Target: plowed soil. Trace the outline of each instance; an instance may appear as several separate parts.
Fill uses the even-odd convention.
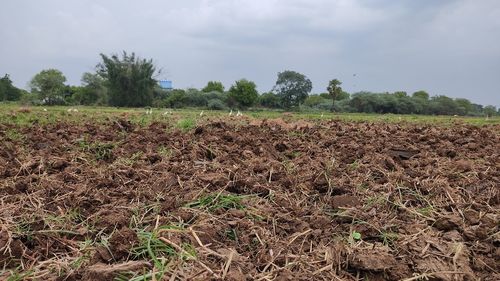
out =
[[[166,123],[154,123],[145,127],[134,125],[125,120],[110,121],[104,124],[36,124],[29,128],[0,124],[0,268],[5,268],[0,278],[47,280],[123,280],[141,275],[149,280],[500,280],[500,125],[478,127],[460,124],[449,127],[412,124],[355,123],[335,121],[312,123],[301,121],[292,123],[281,120],[241,120],[207,121],[186,132]]]

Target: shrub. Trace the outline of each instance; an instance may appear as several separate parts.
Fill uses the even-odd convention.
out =
[[[212,110],[223,110],[227,108],[223,101],[222,101],[219,99],[212,99],[208,101],[208,108]]]

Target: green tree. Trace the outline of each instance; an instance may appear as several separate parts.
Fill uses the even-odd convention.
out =
[[[407,92],[403,91],[397,91],[392,94],[398,98],[401,98],[409,96],[407,94]]]
[[[188,99],[187,94],[186,96],[186,91],[182,89],[173,89],[169,94],[167,98],[165,99],[164,106],[168,107],[177,108],[183,107],[187,105]]]
[[[8,74],[5,74],[3,78],[0,78],[0,101],[4,100],[9,101],[16,101],[20,99],[21,95],[21,90],[14,86],[12,83]]]
[[[343,91],[335,98],[336,101],[347,100],[345,99],[350,99],[350,94],[347,92]],[[331,98],[330,94],[326,92],[327,93],[324,93],[318,94],[322,97],[326,99],[331,99]]]
[[[414,92],[412,95],[413,98],[419,98],[425,100],[429,100],[429,95],[426,91],[420,90],[421,91]]]
[[[153,99],[153,93],[156,82],[153,76],[157,72],[152,60],[137,58],[133,52],[130,56],[124,51],[120,59],[117,54],[110,57],[100,54],[103,61],[97,65],[97,73],[106,80],[106,85],[108,89],[109,99],[110,105],[117,106],[134,107],[151,106]]]
[[[259,97],[258,93],[256,89],[256,85],[254,82],[244,79],[240,79],[231,86],[229,90],[229,98],[233,100],[237,103],[239,107],[246,107],[253,106]]]
[[[433,96],[430,101],[429,105],[430,107],[430,111],[432,114],[443,115],[451,115],[460,114],[458,106],[453,99],[443,95],[438,95],[440,96]]]
[[[342,88],[339,86],[343,83],[337,79],[334,79],[329,82],[327,89],[327,90],[332,99],[332,106],[330,111],[333,112],[334,110],[335,101],[339,95],[340,96],[342,93]]]
[[[47,69],[40,72],[33,77],[29,84],[32,92],[38,95],[42,103],[47,105],[64,104],[64,99],[63,94],[64,94],[66,78],[60,70],[54,69]]]
[[[271,92],[266,92],[268,93],[263,93],[263,94],[259,96],[259,105],[264,107],[271,108],[280,108],[281,106],[280,98],[275,94]]]
[[[484,114],[488,117],[491,117],[495,115],[497,111],[496,112],[496,107],[491,105],[487,105],[489,106],[485,106],[483,110]]]
[[[278,77],[275,86],[274,85],[273,90],[279,97],[284,108],[289,108],[293,106],[297,106],[304,102],[308,95],[312,89],[312,82],[304,75],[300,73],[293,71],[286,70],[282,72],[278,73]]]
[[[473,112],[473,108],[472,104],[468,99],[462,98],[456,98],[454,102],[458,105],[459,109],[461,115],[468,115],[472,113]]]
[[[225,88],[224,89],[224,85],[220,82],[216,81],[209,81],[206,86],[202,89],[202,92],[208,93],[213,91],[217,91],[218,92],[223,93]]]

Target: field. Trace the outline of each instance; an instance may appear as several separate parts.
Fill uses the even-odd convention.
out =
[[[338,115],[317,113],[245,112],[243,116],[228,116],[228,112],[203,112],[199,110],[161,111],[146,114],[141,109],[80,108],[70,111],[68,107],[26,108],[0,105],[0,280],[347,280],[500,280],[500,124],[498,119],[383,115]]]

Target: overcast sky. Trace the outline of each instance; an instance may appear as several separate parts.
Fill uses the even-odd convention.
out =
[[[343,88],[350,92],[365,90],[377,92],[403,90],[410,93],[423,89],[434,95],[442,94],[454,97],[464,97],[478,103],[500,105],[500,0],[246,0],[186,0],[172,1],[150,0],[144,1],[98,0],[3,0],[0,10],[0,76],[7,72],[18,87],[26,88],[29,80],[39,71],[49,68],[57,68],[65,74],[69,83],[79,85],[82,72],[95,71],[95,65],[100,61],[99,53],[112,54],[125,50],[146,58],[152,58],[163,73],[157,78],[172,79],[175,88],[202,87],[210,80],[222,81],[228,88],[236,79],[245,78],[255,81],[260,92],[269,91],[275,83],[278,71],[293,70],[303,73],[313,81],[313,92],[324,92],[329,79],[337,78],[343,81]]]

